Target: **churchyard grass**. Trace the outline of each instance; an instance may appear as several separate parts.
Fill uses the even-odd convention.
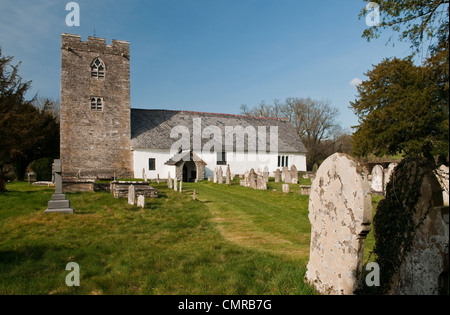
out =
[[[145,211],[127,204],[127,199],[116,200],[108,192],[67,194],[76,215],[43,214],[54,188],[29,186],[25,183],[12,183],[7,185],[9,192],[0,194],[0,294],[183,294],[304,295],[315,294],[314,290],[303,282],[309,255],[310,227],[308,216],[308,196],[301,196],[299,185],[291,185],[291,193],[283,195],[280,183],[269,182],[267,191],[258,191],[243,187],[235,180],[231,186],[214,184],[210,182],[183,185],[184,192],[180,194],[168,189],[165,183],[153,185],[159,190],[159,199],[147,200]],[[77,262],[80,267],[80,287],[68,287],[64,282],[69,272],[64,269],[69,262]],[[197,189],[197,201],[192,200],[192,191]]]

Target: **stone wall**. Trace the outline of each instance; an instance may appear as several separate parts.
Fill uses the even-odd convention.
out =
[[[75,35],[63,34],[61,51],[62,55],[61,87],[61,157],[63,168],[63,179],[67,179],[80,177],[87,178],[109,177],[126,178],[134,177],[133,171],[131,147],[130,102],[130,51],[128,42],[113,40],[111,45],[107,45],[105,39],[89,37],[87,42],[82,42],[80,36]],[[105,78],[91,78],[91,65],[96,58],[100,58],[104,62],[105,68]],[[102,110],[91,110],[91,97],[98,97],[103,99]]]

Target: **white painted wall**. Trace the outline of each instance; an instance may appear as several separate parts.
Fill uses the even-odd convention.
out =
[[[260,156],[256,154],[250,154],[239,152],[235,153],[227,153],[227,164],[229,164],[231,172],[235,174],[242,174],[253,168],[256,172],[259,168],[262,172],[267,164],[271,177],[278,167],[278,155],[287,156],[289,157],[288,165],[289,169],[293,164],[297,167],[298,171],[306,171],[306,154],[283,153]],[[156,179],[159,173],[161,179],[166,179],[169,171],[172,178],[175,176],[175,166],[168,166],[164,164],[172,158],[169,150],[148,150],[138,149],[134,151],[134,172],[136,178],[142,178],[142,170],[145,169],[148,179]],[[217,162],[217,155],[209,153],[200,153],[194,152],[207,164],[205,168],[206,177],[213,177],[214,168],[218,167]],[[156,171],[151,171],[148,170],[150,157],[156,159]],[[225,175],[227,165],[221,165]]]

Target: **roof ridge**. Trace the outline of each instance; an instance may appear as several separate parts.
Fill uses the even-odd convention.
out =
[[[132,108],[132,110],[154,111],[162,111],[169,112],[182,113],[199,114],[203,114],[219,116],[239,117],[242,118],[250,118],[264,120],[270,120],[285,121],[289,121],[289,119],[287,118],[264,117],[251,116],[234,114],[219,113],[205,112],[193,111],[181,110],[177,110],[157,109],[138,109]]]

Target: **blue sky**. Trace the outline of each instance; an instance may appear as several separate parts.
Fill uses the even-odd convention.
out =
[[[21,61],[20,74],[26,80],[32,80],[32,91],[28,94],[58,99],[60,92],[60,33],[80,34],[85,41],[90,36],[104,37],[109,44],[114,39],[130,41],[131,47],[131,102],[133,108],[187,110],[239,114],[241,104],[252,106],[264,101],[269,104],[275,99],[283,100],[287,97],[310,97],[316,99],[327,99],[340,110],[339,120],[343,128],[349,128],[358,122],[349,107],[349,102],[355,100],[356,88],[350,83],[355,79],[365,80],[364,73],[388,56],[406,57],[411,52],[408,44],[386,45],[387,35],[369,43],[360,36],[366,27],[365,20],[357,16],[366,3],[362,0],[347,0],[343,1],[323,0],[131,0],[124,1],[106,0],[77,1],[81,10],[81,27],[68,27],[65,22],[67,0],[0,0],[0,43],[4,55],[15,56],[15,63]]]

